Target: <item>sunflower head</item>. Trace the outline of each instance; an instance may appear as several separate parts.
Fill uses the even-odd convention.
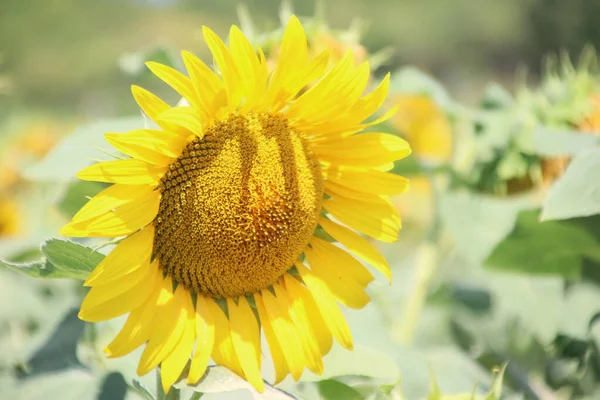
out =
[[[182,52],[188,76],[161,64],[147,63],[152,72],[183,96],[188,105],[172,107],[142,88],[133,87],[133,95],[143,112],[155,122],[159,129],[142,129],[120,134],[110,133],[105,136],[110,145],[130,157],[94,164],[78,173],[78,178],[114,184],[90,200],[60,232],[68,236],[123,238],[84,283],[91,288],[82,305],[79,316],[86,321],[101,321],[129,313],[125,326],[105,351],[111,357],[122,356],[145,344],[137,372],[142,376],[160,364],[163,387],[168,390],[189,363],[187,382],[194,383],[203,375],[210,358],[248,380],[258,391],[262,390],[260,336],[262,331],[268,342],[278,382],[290,373],[297,381],[305,368],[322,373],[322,358],[330,349],[333,337],[346,348],[352,348],[351,335],[337,303],[360,309],[370,301],[365,289],[374,278],[358,257],[391,278],[388,263],[362,234],[386,242],[396,241],[401,222],[388,196],[406,191],[408,180],[388,172],[395,161],[411,153],[407,143],[394,135],[360,131],[392,116],[394,109],[373,120],[372,116],[384,102],[390,84],[388,75],[374,90],[364,96],[370,73],[368,62],[357,64],[349,51],[329,70],[327,51],[311,57],[301,23],[293,16],[285,29],[276,66],[271,72],[261,49],[253,47],[237,27],[231,27],[228,46],[206,26],[202,31],[219,71],[213,71],[191,53]],[[322,228],[340,245],[316,237]]]
[[[450,159],[452,152],[452,129],[451,124],[445,112],[435,101],[426,95],[410,94],[396,95],[393,100],[399,107],[399,111],[392,119],[393,124],[407,139],[416,156],[425,161],[440,162],[445,162]]]

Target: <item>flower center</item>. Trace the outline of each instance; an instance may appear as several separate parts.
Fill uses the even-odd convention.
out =
[[[242,115],[232,114],[227,120],[213,123],[206,131],[204,138],[191,141],[161,180],[160,188],[162,195],[158,214],[155,220],[154,256],[164,271],[189,290],[218,298],[251,294],[268,287],[290,268],[304,250],[314,232],[321,209],[323,186],[320,168],[307,143],[287,122],[282,116],[265,113],[249,113]]]

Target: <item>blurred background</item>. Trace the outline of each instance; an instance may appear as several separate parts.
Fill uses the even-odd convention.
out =
[[[600,399],[600,328],[595,324],[600,307],[600,197],[598,139],[600,128],[600,72],[595,51],[600,45],[600,1],[594,0],[419,0],[337,0],[281,2],[277,0],[49,0],[34,7],[22,0],[2,0],[0,6],[0,399],[86,399],[155,398],[153,376],[134,381],[135,359],[105,361],[100,350],[122,321],[89,326],[75,318],[83,293],[80,282],[58,278],[77,276],[52,272],[40,280],[40,267],[62,268],[51,249],[59,242],[46,242],[102,185],[74,181],[74,172],[103,155],[94,147],[108,148],[101,133],[125,131],[139,126],[141,115],[129,92],[132,84],[144,86],[174,105],[179,97],[145,69],[144,61],[158,61],[181,69],[180,49],[190,50],[211,63],[200,29],[205,24],[226,38],[230,24],[237,24],[271,58],[276,55],[282,20],[293,11],[304,21],[312,51],[329,48],[333,59],[350,49],[358,61],[371,60],[374,83],[389,71],[393,72],[389,105],[401,105],[397,116],[377,129],[403,136],[411,143],[414,155],[398,163],[394,171],[412,178],[412,191],[393,200],[404,220],[399,243],[378,246],[391,263],[395,277],[391,286],[381,279],[371,288],[372,303],[364,310],[347,312],[358,348],[352,356],[336,348],[326,360],[325,377],[307,376],[303,385],[285,381],[281,388],[303,399],[471,399],[473,394],[490,399],[509,398],[538,399]],[[207,394],[207,398],[253,398],[234,386]],[[507,364],[502,385],[494,368]]]

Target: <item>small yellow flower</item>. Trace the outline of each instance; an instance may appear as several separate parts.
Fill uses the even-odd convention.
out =
[[[18,235],[21,229],[21,226],[19,218],[21,214],[17,203],[11,199],[5,198],[0,198],[0,238],[12,237]]]
[[[429,97],[422,95],[400,95],[393,99],[394,103],[399,106],[399,111],[392,120],[393,124],[407,139],[416,156],[424,160],[438,162],[444,162],[450,159],[452,152],[452,130],[451,125],[444,111]]]
[[[206,26],[202,31],[221,74],[215,73],[191,53],[182,52],[189,77],[161,64],[148,63],[148,68],[185,98],[189,106],[171,107],[145,89],[133,86],[133,95],[143,111],[161,127],[105,136],[111,145],[131,158],[99,163],[78,172],[78,178],[114,184],[89,201],[60,232],[75,237],[125,237],[97,267],[84,284],[91,287],[78,315],[86,321],[102,321],[129,313],[125,326],[105,350],[110,357],[120,357],[145,344],[137,371],[142,376],[160,364],[163,388],[168,391],[192,356],[187,381],[194,384],[203,375],[210,357],[218,364],[226,366],[262,392],[260,331],[264,331],[274,363],[277,383],[290,373],[297,381],[305,368],[319,374],[323,369],[322,357],[330,351],[333,337],[344,347],[352,349],[351,334],[337,303],[362,309],[370,300],[364,289],[375,278],[351,253],[391,278],[387,262],[359,232],[385,242],[396,241],[401,221],[388,196],[406,191],[408,180],[388,172],[394,161],[410,154],[409,144],[393,135],[357,132],[391,117],[395,109],[370,122],[365,122],[384,102],[389,86],[389,75],[371,93],[363,96],[370,72],[368,62],[356,66],[350,52],[327,72],[327,52],[310,59],[304,30],[296,17],[292,17],[286,27],[276,68],[270,72],[261,49],[253,47],[237,27],[231,27],[228,46]],[[342,245],[344,249],[323,239],[322,229]],[[299,95],[300,90],[312,82],[311,88]]]

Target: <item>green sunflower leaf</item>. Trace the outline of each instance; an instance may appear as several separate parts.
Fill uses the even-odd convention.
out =
[[[248,390],[257,398],[268,400],[295,400],[294,396],[284,391],[274,387],[265,382],[265,391],[259,394],[248,382],[238,376],[226,367],[220,366],[210,366],[197,384],[193,385],[186,385],[183,381],[174,385],[175,388],[180,389],[188,388],[200,393],[220,393],[246,389]]]
[[[360,400],[364,398],[364,397],[359,391],[348,385],[342,382],[335,380],[331,379],[327,379],[317,383],[318,389],[322,399],[327,400]]]
[[[543,205],[541,217],[543,221],[550,220],[557,220],[577,217],[588,216],[600,213],[600,161],[600,147],[589,151],[584,152],[578,155],[572,160],[563,176],[553,185]]]
[[[598,245],[593,235],[575,224],[553,221],[539,222],[539,211],[526,211],[519,214],[513,231],[501,242],[495,248],[486,260],[485,265],[490,268],[499,270],[520,272],[529,274],[558,275],[571,279],[577,279],[581,274],[583,256],[596,250]]]
[[[26,263],[14,263],[0,260],[0,265],[12,270],[37,278],[63,278],[85,280],[89,274],[104,257],[103,255],[91,249],[73,242],[56,239],[48,239],[41,247],[41,251],[44,257],[40,260]]]
[[[596,135],[584,134],[578,131],[572,130],[566,130],[554,129],[540,125],[535,129],[531,138],[532,142],[531,149],[536,154],[548,157],[552,157],[570,155],[574,155],[598,145],[600,140]]]

